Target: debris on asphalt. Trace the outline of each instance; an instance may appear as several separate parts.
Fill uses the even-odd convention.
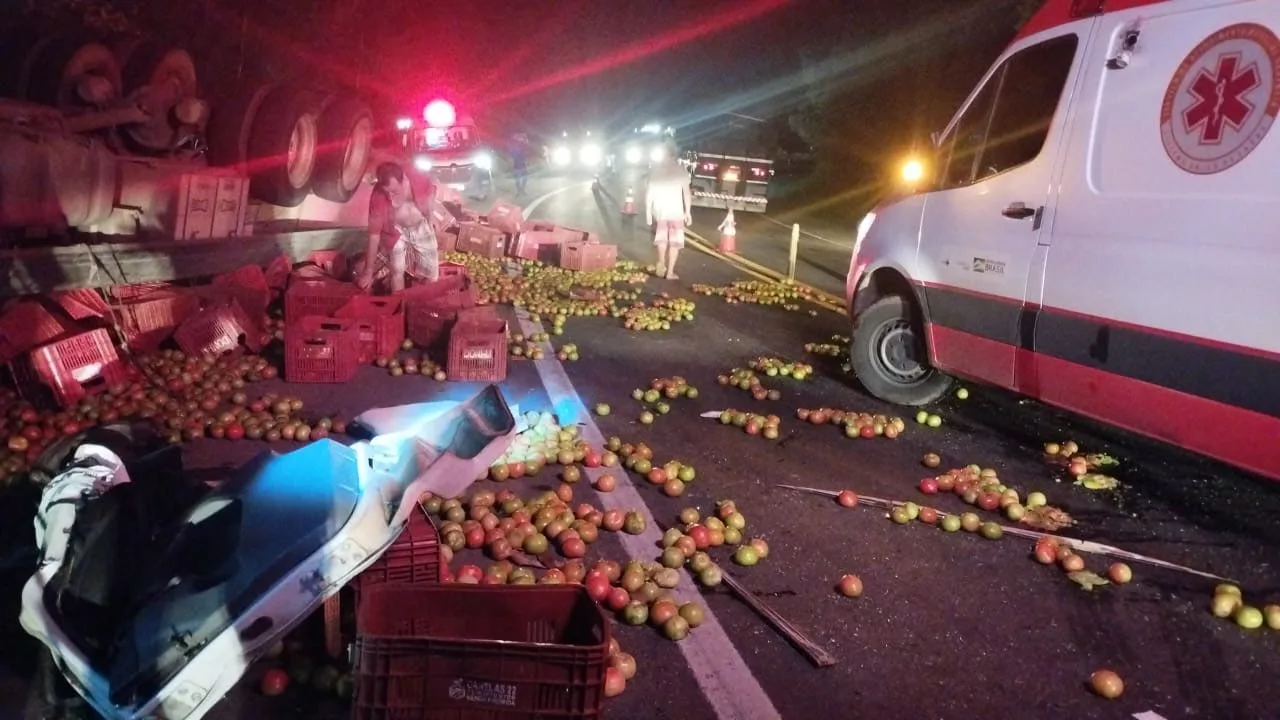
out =
[[[799,408],[795,412],[798,419],[814,425],[823,425],[828,424],[843,428],[844,434],[850,438],[868,438],[883,437],[890,440],[895,439],[907,429],[903,418],[850,410],[845,410],[822,407],[817,409]]]
[[[804,348],[805,352],[812,354],[834,358],[839,357],[846,356],[851,340],[848,336],[838,335],[832,336],[829,342],[821,343],[805,343]]]
[[[703,284],[692,284],[692,291],[698,294],[723,298],[727,303],[734,304],[742,303],[781,307],[788,310],[800,310],[799,302],[810,302],[821,305],[815,292],[805,286],[755,280],[735,281],[729,285],[718,286]]]
[[[1225,582],[1229,579],[1214,574],[1129,551],[1110,545],[1004,525],[1000,525],[1000,530],[1004,533],[1037,540],[1044,538],[1076,551],[1118,558]],[[856,505],[866,505],[891,511],[897,508],[904,508],[915,503],[879,498],[858,494]],[[778,484],[780,488],[830,497],[838,500],[843,492],[786,484]],[[935,511],[939,520],[951,517],[960,517],[953,514]]]

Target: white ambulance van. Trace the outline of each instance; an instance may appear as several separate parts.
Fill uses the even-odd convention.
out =
[[[1280,108],[1280,0],[1049,0],[1005,51],[944,130],[935,135],[933,165],[921,192],[878,205],[859,225],[845,291],[854,323],[851,361],[864,387],[886,401],[919,406],[943,396],[953,376],[990,383],[1280,480],[1280,128],[1272,128]]]

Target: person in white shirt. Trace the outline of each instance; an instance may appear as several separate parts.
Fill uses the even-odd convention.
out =
[[[677,160],[674,148],[668,143],[663,161],[654,165],[650,172],[646,192],[646,224],[653,227],[655,231],[654,241],[658,254],[658,276],[674,280],[679,278],[674,271],[677,258],[685,243],[685,228],[692,223],[690,176]]]

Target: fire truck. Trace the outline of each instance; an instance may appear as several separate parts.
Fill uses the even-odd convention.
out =
[[[493,192],[494,152],[483,144],[472,116],[459,114],[452,103],[444,99],[436,99],[427,104],[423,110],[421,123],[410,117],[402,117],[396,121],[401,145],[411,156],[413,167],[420,172],[427,173],[439,184],[473,199],[485,199]]]
[[[209,98],[201,92],[195,61],[186,50],[144,40],[92,40],[62,35],[31,38],[25,51],[0,71],[0,266],[8,270],[0,295],[178,278],[226,271],[286,251],[305,257],[310,251],[361,243],[359,229],[367,223],[367,167],[372,156],[375,125],[369,107],[357,97],[332,89],[300,83],[242,84],[224,96]],[[103,255],[114,258],[106,272]]]
[[[718,127],[699,133],[702,137],[687,148],[681,158],[691,170],[692,204],[696,207],[704,207],[763,213],[767,210],[769,184],[774,174],[773,161],[760,149],[764,146],[757,137],[756,128],[763,120],[741,115],[732,114]]]

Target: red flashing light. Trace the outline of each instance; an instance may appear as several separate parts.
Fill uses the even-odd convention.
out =
[[[456,113],[452,104],[445,100],[441,99],[437,99],[427,104],[423,112],[423,116],[428,125],[432,127],[450,127],[456,122]]]

